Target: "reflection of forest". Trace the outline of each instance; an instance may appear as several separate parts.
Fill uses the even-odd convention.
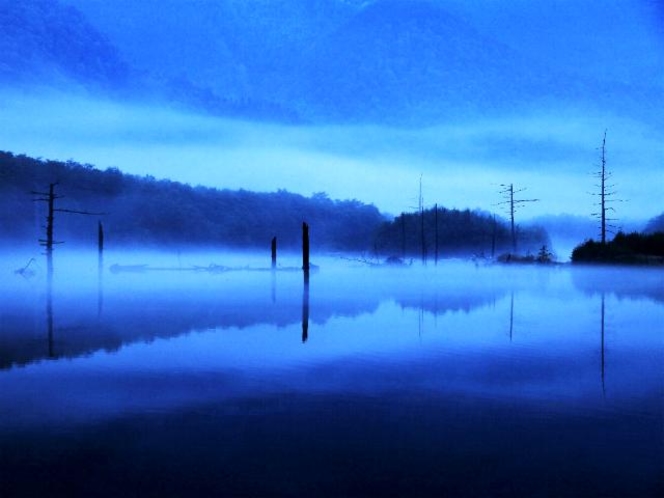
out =
[[[591,295],[598,294],[604,295],[613,294],[620,298],[644,298],[659,302],[664,302],[664,271],[656,268],[616,267],[600,266],[596,267],[573,267],[571,273],[574,286],[583,292]]]
[[[410,275],[379,271],[369,275],[365,272],[332,275],[318,274],[312,276],[309,292],[303,293],[302,276],[297,272],[290,274],[253,274],[241,272],[215,280],[212,285],[201,285],[206,276],[192,275],[175,282],[171,276],[140,276],[141,281],[125,284],[115,276],[106,276],[102,286],[93,285],[62,290],[55,281],[52,296],[44,289],[27,292],[3,299],[0,305],[2,328],[0,339],[0,369],[46,359],[78,357],[101,350],[114,351],[125,344],[177,336],[194,330],[244,328],[265,324],[284,328],[302,322],[303,331],[311,324],[323,324],[335,316],[354,316],[375,312],[381,302],[392,299],[402,306],[416,308],[440,314],[450,311],[467,311],[493,302],[509,291],[505,286],[470,280],[445,282],[405,278]]]
[[[395,300],[401,307],[406,308],[417,309],[437,315],[449,312],[455,312],[462,311],[467,313],[479,307],[494,303],[505,294],[507,290],[494,287],[485,289],[484,293],[468,293],[467,289],[459,288],[449,289],[443,292],[437,292],[433,294],[428,293],[419,295],[396,296]]]

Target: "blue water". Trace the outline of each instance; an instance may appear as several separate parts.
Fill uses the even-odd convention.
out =
[[[368,268],[348,262],[331,261],[311,276],[308,290],[299,272],[236,271],[219,273],[179,271],[132,272],[55,276],[50,297],[41,274],[29,279],[11,275],[0,286],[0,496],[660,496],[664,495],[664,275],[658,270],[509,267],[479,267],[465,262],[390,270]]]

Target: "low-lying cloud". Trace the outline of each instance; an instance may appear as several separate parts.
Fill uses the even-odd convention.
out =
[[[13,92],[0,96],[0,149],[46,159],[69,160],[91,164],[99,168],[116,167],[125,172],[220,188],[272,191],[283,189],[308,195],[325,190],[333,198],[362,200],[392,214],[414,209],[418,202],[420,176],[425,205],[494,210],[501,199],[498,185],[513,183],[516,188],[528,188],[524,196],[541,199],[521,211],[522,218],[566,212],[587,216],[594,211],[596,199],[588,194],[597,191],[593,174],[598,168],[602,135],[607,128],[607,167],[612,170],[617,199],[628,202],[616,206],[616,217],[646,219],[661,213],[664,154],[664,133],[658,127],[608,114],[590,113],[574,109],[534,109],[530,114],[487,119],[478,118],[419,129],[353,125],[335,126],[284,125],[226,120],[168,108],[115,102],[56,92],[45,94]]]

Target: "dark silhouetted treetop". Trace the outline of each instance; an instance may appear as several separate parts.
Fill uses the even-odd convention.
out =
[[[439,208],[437,217],[434,209],[424,210],[422,214],[425,234],[426,253],[433,254],[435,247],[436,220],[438,224],[438,232],[439,254],[444,257],[472,254],[490,256],[492,251],[496,254],[511,251],[511,235],[509,223],[488,213],[476,211]],[[419,257],[422,252],[422,221],[420,213],[403,213],[392,221],[384,222],[379,229],[374,248],[380,253],[388,255],[401,255],[411,257]],[[520,251],[524,253],[537,253],[543,245],[551,247],[548,235],[542,227],[517,227],[517,235],[519,242]]]
[[[664,265],[664,232],[656,232],[648,234],[635,232],[628,234],[619,231],[612,241],[604,243],[589,240],[578,246],[572,251],[572,262],[577,263],[595,263]]]

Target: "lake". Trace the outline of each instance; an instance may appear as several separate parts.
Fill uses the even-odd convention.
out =
[[[55,276],[49,290],[42,261],[32,265],[36,274],[28,278],[12,273],[27,262],[17,257],[3,259],[0,294],[0,496],[664,496],[664,272],[658,269],[492,266],[454,260],[393,269],[371,267],[342,258],[322,257],[306,288],[301,271],[263,271],[259,261],[235,256],[233,271],[203,271],[210,259],[174,254],[146,267],[108,269],[112,263],[132,265],[146,260],[117,253],[107,256],[105,270],[98,276],[93,256],[56,259]],[[297,267],[295,257],[283,265]]]

